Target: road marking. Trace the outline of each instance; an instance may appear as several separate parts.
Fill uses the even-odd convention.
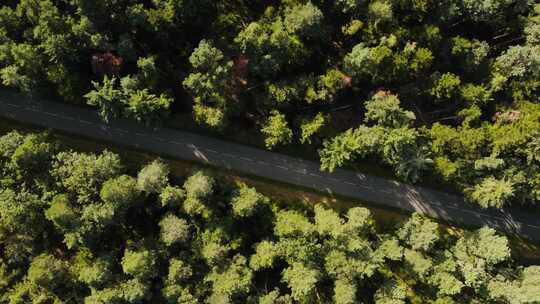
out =
[[[506,219],[504,218],[490,215],[474,211],[461,208],[455,207],[449,205],[443,206],[445,205],[437,205],[440,206],[442,208],[448,208],[463,211],[461,212],[465,212],[473,214],[478,215],[481,217],[487,217],[498,220],[506,221]]]
[[[130,133],[127,131],[122,129],[116,128],[112,130],[114,130],[114,131],[122,133]]]
[[[167,142],[167,140],[161,137],[153,137],[157,140],[163,142]]]
[[[441,210],[455,210],[466,213],[473,214],[479,218],[485,220],[492,220],[497,221],[498,225],[521,227],[531,227],[538,230],[540,226],[521,222],[510,217],[512,214],[505,214],[505,216],[499,216],[486,214],[480,211],[466,209],[466,205],[461,207],[453,205],[446,205],[437,201],[433,202],[426,202],[423,198],[420,200],[426,208],[432,207]],[[57,113],[44,111],[44,107],[48,109],[46,106],[30,106],[26,104],[20,104],[4,103],[4,105],[14,108],[20,108],[30,112],[37,112],[42,114],[67,120],[74,120],[82,124],[90,125],[94,125],[98,128],[124,133],[131,133],[122,129],[114,129],[100,123],[88,121],[82,119],[78,119],[78,115],[68,116],[62,116],[64,112]],[[369,189],[371,188],[361,183],[356,184],[348,181],[313,173],[306,173],[306,171],[294,170],[281,165],[276,165],[262,161],[245,157],[241,157],[226,153],[222,153],[223,156],[234,158],[239,158],[245,161],[250,161],[255,162],[260,165],[265,165],[300,173],[307,174],[314,177],[322,178],[328,181],[343,183]],[[186,142],[168,141],[168,143],[180,145],[188,145]],[[382,193],[393,193],[393,191],[378,189],[371,190]],[[136,136],[148,137],[153,135],[137,132]],[[221,154],[219,152],[209,149],[201,149],[211,153]],[[17,117],[13,114],[5,113],[4,116]],[[156,137],[157,140],[163,141],[162,137]],[[132,143],[136,146],[140,145],[136,143]],[[69,115],[70,112],[65,112]]]
[[[50,116],[61,118],[62,119],[73,120],[75,119],[69,116],[63,116],[55,113],[43,111],[42,113],[43,113]]]

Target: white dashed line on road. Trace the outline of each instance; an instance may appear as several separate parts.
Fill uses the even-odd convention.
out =
[[[116,128],[115,127],[114,131],[122,133],[130,133],[127,131],[122,129]]]
[[[195,150],[194,152],[214,153],[209,158],[221,159],[220,164],[229,167],[244,167],[255,165],[265,173],[261,176],[271,176],[279,181],[279,177],[270,175],[277,169],[284,170],[281,175],[286,177],[287,173],[302,174],[293,176],[295,180],[303,180],[309,184],[310,180],[316,184],[326,184],[327,188],[337,192],[345,192],[357,197],[363,193],[368,196],[379,194],[378,199],[397,199],[396,205],[402,202],[409,202],[417,211],[427,213],[432,212],[442,219],[457,220],[460,216],[468,219],[465,223],[491,224],[509,231],[525,231],[524,235],[531,235],[540,228],[538,224],[529,224],[518,221],[521,215],[517,214],[518,220],[511,218],[512,214],[492,213],[482,211],[458,202],[454,205],[450,204],[452,197],[444,197],[439,201],[430,201],[430,197],[409,192],[405,187],[396,187],[397,183],[389,183],[381,185],[372,181],[370,176],[358,175],[360,179],[346,175],[337,175],[337,177],[314,169],[304,169],[303,163],[304,162],[271,154],[267,155],[254,153],[246,154],[242,152],[238,155],[220,152],[223,151],[245,151],[240,148],[238,150],[206,142],[205,146],[215,147],[218,151],[206,148],[197,149],[195,143],[203,144],[202,139],[185,135],[162,133],[157,130],[149,130],[146,134],[143,128],[132,129],[127,127],[121,129],[112,127],[97,120],[95,112],[73,111],[64,111],[60,108],[50,107],[46,103],[37,105],[36,103],[2,103],[4,111],[2,115],[6,117],[13,117],[22,116],[21,121],[41,119],[39,126],[56,125],[59,130],[68,130],[71,123],[67,120],[74,121],[80,128],[88,130],[94,129],[96,138],[110,131],[114,132],[118,138],[123,137],[134,136],[131,145],[143,148],[153,144],[149,141],[144,142],[144,139],[154,139],[166,142],[171,150],[177,150],[181,152]],[[174,141],[167,138],[182,138],[185,141]],[[351,187],[341,187],[342,184],[351,185]],[[64,123],[64,127],[58,127],[60,123]],[[238,161],[228,161],[227,157]],[[80,131],[82,135],[90,132]],[[166,136],[167,140],[157,135]],[[535,223],[534,218],[528,221]],[[81,118],[91,119],[89,122]],[[447,213],[453,214],[451,218]],[[258,160],[259,155],[262,160]],[[143,132],[134,132],[138,130]]]

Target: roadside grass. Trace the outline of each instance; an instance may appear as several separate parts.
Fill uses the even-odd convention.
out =
[[[244,183],[249,186],[254,187],[261,193],[272,199],[276,203],[282,205],[289,204],[302,206],[311,208],[317,204],[321,204],[342,213],[352,207],[364,207],[370,210],[377,224],[377,230],[381,232],[388,231],[403,223],[408,217],[409,213],[387,208],[382,208],[336,195],[314,191],[314,190],[253,176],[238,173],[230,170],[218,168],[194,162],[159,156],[163,160],[168,164],[173,178],[182,179],[198,169],[206,169],[229,182],[234,183]],[[49,133],[51,138],[62,144],[64,147],[79,151],[99,153],[105,149],[121,155],[123,163],[128,171],[134,173],[147,163],[153,160],[158,156],[141,151],[105,142],[99,142],[86,138],[55,131]],[[530,241],[513,236],[508,236],[509,241],[513,252],[521,263],[540,263],[540,244],[531,243]],[[29,125],[7,120],[0,120],[0,135],[15,130],[23,133],[44,131],[42,129]],[[450,237],[458,237],[464,233],[464,229],[438,221],[446,235]]]

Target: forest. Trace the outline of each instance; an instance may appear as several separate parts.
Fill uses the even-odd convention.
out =
[[[280,303],[373,303],[380,304],[423,303],[444,304],[487,303],[531,304],[540,302],[540,266],[522,265],[513,255],[507,238],[488,227],[454,233],[430,219],[414,214],[394,227],[382,229],[367,208],[355,207],[339,213],[320,204],[309,206],[276,201],[244,183],[227,181],[209,169],[196,169],[186,176],[174,176],[164,160],[156,159],[140,167],[122,161],[120,156],[106,150],[99,153],[81,152],[69,149],[46,133],[21,133],[13,131],[0,137],[0,304],[45,304],[206,303],[210,304],[241,303],[275,304]]]
[[[244,0],[4,0],[0,9],[0,76],[2,86],[27,93],[95,107],[105,121],[117,117],[126,117],[148,124],[166,123],[171,114],[192,112],[193,122],[219,134],[240,128],[254,130],[268,149],[286,146],[306,146],[318,151],[322,170],[331,170],[360,162],[376,162],[402,180],[414,183],[426,178],[433,179],[463,193],[470,202],[485,208],[500,208],[512,204],[533,206],[540,202],[540,107],[538,96],[540,85],[540,5],[533,0],[316,0],[250,1]]]
[[[243,143],[281,152],[300,147],[318,157],[321,170],[331,171],[371,163],[404,183],[427,184],[462,193],[472,205],[501,209],[517,205],[537,213],[540,197],[540,2],[531,0],[16,0],[0,1],[0,90],[11,90],[40,99],[49,99],[95,109],[105,123],[120,117],[150,126],[189,127],[220,137],[243,130],[250,133]],[[328,204],[299,205],[301,198],[279,199],[243,182],[226,179],[223,172],[196,165],[188,175],[175,175],[166,161],[158,158],[142,165],[110,151],[83,152],[46,133],[15,131],[0,134],[0,304],[252,303],[265,304],[307,303],[442,304],[540,304],[540,266],[521,260],[507,237],[488,227],[453,228],[416,213],[390,226],[363,206],[340,210]]]

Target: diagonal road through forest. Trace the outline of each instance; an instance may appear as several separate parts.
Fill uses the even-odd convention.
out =
[[[417,186],[413,186],[353,171],[338,169],[334,173],[321,172],[317,163],[191,133],[165,128],[153,129],[131,121],[120,119],[114,120],[107,124],[100,119],[96,112],[90,109],[42,100],[38,101],[9,92],[3,91],[0,95],[0,116],[6,118],[50,129],[108,142],[174,158],[200,162],[205,164],[308,188],[318,191],[347,197],[380,206],[412,212],[418,212],[451,223],[473,227],[487,225],[509,234],[514,234],[540,243],[540,217],[537,212],[528,212],[519,208],[509,208],[503,211],[495,210],[483,210],[465,202],[463,197]]]

